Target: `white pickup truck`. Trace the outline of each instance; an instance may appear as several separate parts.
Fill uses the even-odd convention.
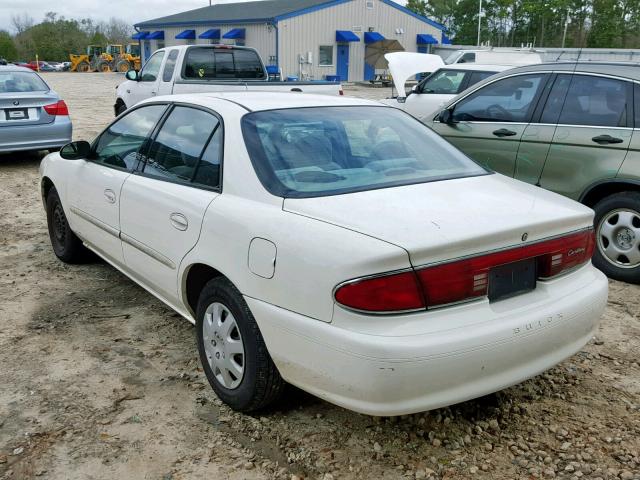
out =
[[[131,69],[126,75],[127,80],[117,87],[114,109],[116,116],[141,101],[155,96],[187,93],[243,91],[290,91],[330,95],[344,95],[340,82],[318,81],[271,81],[257,50],[251,48],[225,45],[188,45],[168,47],[157,50],[144,65],[140,72]]]

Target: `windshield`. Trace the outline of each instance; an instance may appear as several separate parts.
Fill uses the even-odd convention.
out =
[[[456,95],[460,90],[467,71],[462,71],[450,70],[439,70],[426,79],[421,86],[421,93],[432,94],[447,94]]]
[[[37,91],[48,91],[49,89],[45,82],[34,72],[9,71],[0,72],[0,93],[36,92]]]
[[[346,193],[486,174],[486,171],[453,147],[416,119],[397,109],[382,107],[319,107],[276,110],[250,113],[243,117],[242,128],[245,142],[255,170],[265,188],[274,195],[287,198],[304,198]]]

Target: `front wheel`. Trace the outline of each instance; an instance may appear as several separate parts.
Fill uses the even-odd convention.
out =
[[[87,251],[82,242],[75,234],[70,227],[58,194],[55,188],[51,188],[46,199],[46,207],[48,230],[52,247],[56,256],[62,261],[66,263],[81,263],[86,257]]]
[[[595,218],[596,240],[597,249],[593,259],[593,264],[611,278],[631,283],[640,284],[640,192],[623,192],[604,198],[594,208],[596,213]]]
[[[197,310],[196,335],[200,358],[204,371],[211,386],[220,399],[236,411],[249,412],[262,409],[276,401],[281,394],[285,384],[269,354],[255,319],[239,291],[225,278],[217,278],[207,283],[200,295]]]

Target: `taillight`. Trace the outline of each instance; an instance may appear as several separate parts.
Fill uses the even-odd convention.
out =
[[[376,313],[393,313],[439,307],[487,296],[489,289],[489,275],[492,268],[528,259],[536,259],[537,275],[539,279],[548,279],[588,262],[592,257],[595,246],[595,240],[593,228],[562,237],[430,267],[417,269],[413,272],[406,272],[353,281],[338,287],[335,293],[335,300],[340,304],[357,310]]]
[[[358,280],[344,284],[336,289],[334,296],[337,302],[346,307],[362,311],[383,313],[419,310],[426,308],[417,277],[414,271],[405,272]]]
[[[56,103],[43,106],[44,110],[50,115],[55,116],[68,116],[69,114],[68,108],[66,104],[62,99]]]

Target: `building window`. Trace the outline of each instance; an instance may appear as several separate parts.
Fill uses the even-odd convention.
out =
[[[366,8],[369,9],[373,9],[374,7],[374,2],[372,1],[367,1],[366,4]]]
[[[319,46],[319,66],[333,66],[333,46]]]
[[[160,49],[165,48],[165,44],[164,40],[158,40],[157,43],[157,49]]]

